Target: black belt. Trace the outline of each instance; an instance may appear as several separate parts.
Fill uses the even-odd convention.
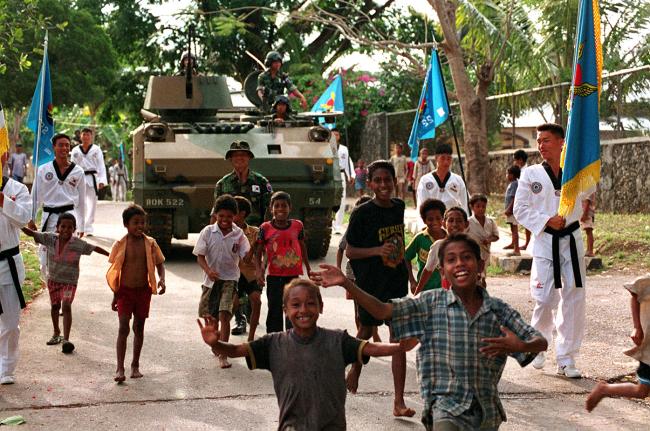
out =
[[[92,175],[93,182],[93,186],[96,196],[98,193],[98,189],[96,179],[97,170],[85,170],[84,173],[86,175]]]
[[[26,304],[20,284],[16,265],[13,256],[18,255],[20,252],[18,245],[16,247],[9,249],[0,252],[0,261],[7,260],[9,267],[11,275],[19,300],[21,308],[25,308]],[[3,311],[2,306],[0,303],[0,315]]]
[[[56,207],[43,206],[43,212],[47,212],[48,214],[42,227],[42,231],[46,231],[48,222],[51,215],[54,214],[59,214],[74,210],[74,205],[70,204],[71,205],[67,205]]]
[[[580,265],[576,241],[572,233],[580,227],[579,222],[576,221],[560,230],[556,230],[547,226],[543,231],[553,236],[552,237],[552,253],[554,280],[555,288],[561,288],[561,267],[560,260],[559,241],[561,237],[569,236],[569,241],[571,260],[576,288],[577,287],[583,287],[581,280]]]

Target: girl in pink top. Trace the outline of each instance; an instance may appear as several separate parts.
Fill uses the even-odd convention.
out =
[[[265,285],[264,274],[265,269],[262,265],[262,255],[266,253],[268,264],[266,281],[268,305],[268,311],[266,323],[267,333],[283,331],[283,308],[282,299],[284,287],[287,283],[303,274],[303,262],[308,273],[311,271],[307,257],[307,252],[304,240],[304,229],[301,220],[289,219],[291,204],[290,195],[285,192],[279,191],[272,194],[270,206],[273,219],[261,225],[256,248],[256,261],[258,282],[261,287]],[[288,330],[292,325],[287,320],[286,325]]]

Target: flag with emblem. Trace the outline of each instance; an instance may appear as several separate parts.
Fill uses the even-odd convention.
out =
[[[435,129],[448,119],[450,109],[446,95],[437,49],[433,49],[430,64],[427,70],[421,94],[409,138],[408,144],[411,149],[411,158],[417,161],[419,150],[419,141],[423,139],[431,139],[435,137]]]
[[[54,159],[54,154],[51,140],[55,133],[52,111],[53,110],[51,88],[50,74],[47,51],[47,36],[46,41],[43,62],[30,108],[27,121],[27,126],[33,131],[35,136],[33,160],[34,166],[39,166]]]
[[[340,75],[337,75],[321,96],[315,103],[311,109],[311,112],[321,112],[325,113],[330,112],[344,112],[344,106],[342,86],[342,79]],[[322,125],[324,122],[324,118],[320,117],[319,121]],[[331,128],[335,126],[326,123],[325,126]]]
[[[565,145],[563,150],[561,163],[562,171],[562,183],[560,203],[558,211],[559,215],[566,216],[572,213],[576,204],[595,190],[600,178],[601,162],[600,157],[599,120],[599,97],[602,85],[602,69],[603,61],[600,28],[600,17],[598,0],[580,0],[573,66],[573,77],[568,100],[569,113]]]
[[[0,155],[6,153],[9,149],[10,144],[9,143],[8,131],[5,118],[4,111],[0,103]]]

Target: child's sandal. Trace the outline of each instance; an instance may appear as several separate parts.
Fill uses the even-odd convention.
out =
[[[49,339],[46,343],[46,345],[55,345],[59,344],[63,341],[63,337],[59,335],[53,335],[50,340]]]

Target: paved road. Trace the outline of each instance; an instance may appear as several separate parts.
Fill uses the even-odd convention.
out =
[[[58,348],[44,345],[51,334],[48,296],[42,294],[24,312],[21,324],[21,357],[15,386],[0,386],[0,418],[20,413],[28,422],[20,429],[109,429],[264,430],[276,427],[278,411],[269,372],[248,371],[243,360],[233,360],[233,369],[221,370],[208,348],[201,342],[195,321],[196,309],[200,292],[200,271],[191,254],[192,239],[175,244],[173,256],[167,262],[167,295],[153,298],[150,318],[147,323],[141,366],[145,378],[116,385],[113,380],[117,315],[110,310],[111,292],[103,279],[108,265],[105,257],[98,255],[82,258],[81,277],[73,309],[72,339],[78,347],[73,355],[63,355]],[[596,413],[588,414],[583,409],[585,395],[594,384],[594,378],[608,378],[634,371],[634,362],[620,353],[629,344],[626,338],[630,327],[627,295],[620,286],[629,276],[603,274],[589,277],[587,339],[580,364],[589,378],[571,381],[556,377],[551,363],[542,372],[508,363],[500,388],[509,419],[502,430],[569,429],[573,430],[604,429],[643,430],[650,421],[650,410],[646,405],[626,400],[605,400]],[[390,414],[392,410],[392,383],[389,360],[373,359],[364,370],[358,395],[348,397],[347,410],[349,430],[421,430],[418,419],[393,419]],[[319,322],[321,326],[354,330],[352,307],[339,287],[324,291],[325,310]],[[532,306],[524,277],[502,277],[489,280],[489,292],[507,300],[529,317]],[[98,211],[97,235],[91,240],[107,248],[124,233],[120,216],[123,205],[101,202]],[[407,403],[420,411],[422,406],[417,391],[414,351],[408,354]],[[335,248],[331,247],[326,261],[333,261]]]

